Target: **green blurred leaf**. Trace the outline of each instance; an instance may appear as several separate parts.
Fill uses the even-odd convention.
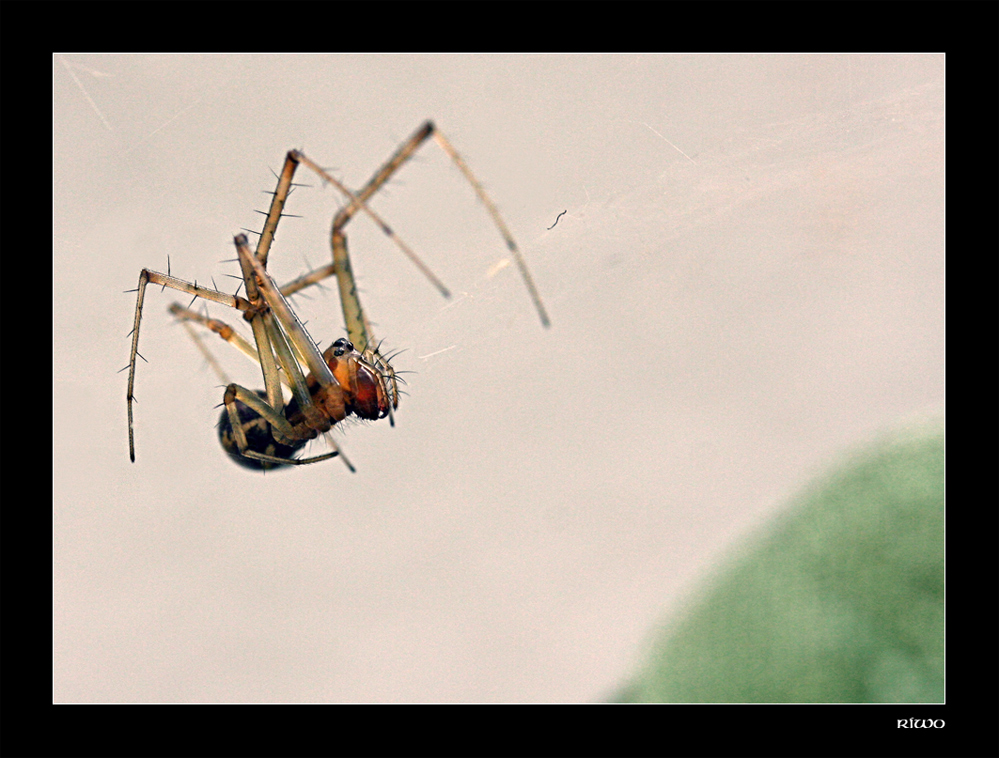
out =
[[[852,457],[807,491],[712,582],[702,600],[656,644],[643,673],[618,695],[618,700],[648,702],[943,702],[944,568],[944,432],[941,424],[900,433]]]

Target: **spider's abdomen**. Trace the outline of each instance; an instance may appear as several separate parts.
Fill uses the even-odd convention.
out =
[[[292,458],[307,443],[306,439],[298,441],[293,445],[288,445],[277,442],[272,435],[270,424],[252,409],[236,399],[236,408],[246,437],[249,450],[262,454],[280,458]],[[240,465],[256,471],[264,471],[291,465],[258,460],[241,455],[235,439],[227,410],[223,408],[218,425],[218,435],[220,443],[231,459]],[[266,401],[267,396],[265,392],[257,390],[257,394]]]

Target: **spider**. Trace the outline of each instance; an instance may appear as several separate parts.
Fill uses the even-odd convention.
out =
[[[355,470],[328,434],[332,427],[351,415],[371,421],[387,417],[394,426],[393,411],[399,406],[399,379],[376,339],[360,302],[351,268],[344,228],[359,211],[370,217],[446,298],[450,291],[366,203],[430,136],[458,167],[488,211],[515,260],[543,326],[550,323],[524,259],[498,211],[461,156],[432,122],[427,121],[409,137],[356,194],[296,149],[288,152],[256,249],[251,252],[245,234],[234,237],[245,297],[210,289],[163,273],[143,269],[139,276],[130,357],[127,396],[130,459],[135,462],[133,418],[134,384],[142,309],[147,283],[192,294],[191,305],[199,298],[236,309],[251,326],[254,343],[250,343],[225,322],[213,319],[175,303],[168,310],[185,325],[226,385],[219,427],[219,439],[227,454],[239,464],[257,470],[316,463],[339,455],[351,471]],[[347,203],[333,218],[331,233],[332,262],[279,287],[267,271],[268,255],[299,163],[303,164],[345,196]],[[331,276],[336,276],[347,334],[321,353],[286,298]],[[193,322],[215,333],[260,364],[265,390],[250,390],[228,381],[189,323]],[[303,458],[296,457],[299,450],[322,433],[332,449],[327,453]],[[285,403],[282,384],[289,388],[292,398]]]

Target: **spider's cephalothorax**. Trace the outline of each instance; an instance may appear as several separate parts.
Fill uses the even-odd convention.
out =
[[[134,463],[133,394],[141,315],[146,285],[151,282],[241,311],[254,332],[252,344],[227,324],[174,303],[169,310],[187,326],[192,322],[215,333],[260,364],[265,390],[250,390],[230,382],[193,329],[188,329],[226,386],[219,437],[227,454],[243,466],[258,470],[318,462],[338,455],[354,470],[328,434],[332,427],[352,414],[365,420],[393,419],[393,410],[398,407],[399,381],[387,358],[381,354],[358,297],[347,250],[345,227],[358,212],[368,215],[447,298],[450,293],[367,203],[428,138],[433,138],[469,181],[498,228],[519,269],[544,326],[550,323],[521,254],[494,204],[450,142],[430,121],[422,125],[356,193],[350,190],[299,151],[288,152],[256,249],[251,251],[245,234],[234,237],[246,296],[232,295],[147,269],[140,271],[131,346],[127,396],[130,456]],[[279,287],[266,270],[269,253],[298,165],[303,164],[342,193],[348,202],[334,217],[331,233],[332,262]],[[331,276],[336,276],[348,338],[338,339],[322,354],[286,298]],[[295,457],[308,441],[324,433],[332,451],[303,459]],[[283,386],[290,390],[291,400],[285,401]]]

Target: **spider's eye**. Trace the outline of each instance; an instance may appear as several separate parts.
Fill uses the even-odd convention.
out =
[[[338,357],[348,352],[352,352],[354,348],[353,344],[348,340],[344,338],[338,338],[333,344],[334,349],[333,354]]]

